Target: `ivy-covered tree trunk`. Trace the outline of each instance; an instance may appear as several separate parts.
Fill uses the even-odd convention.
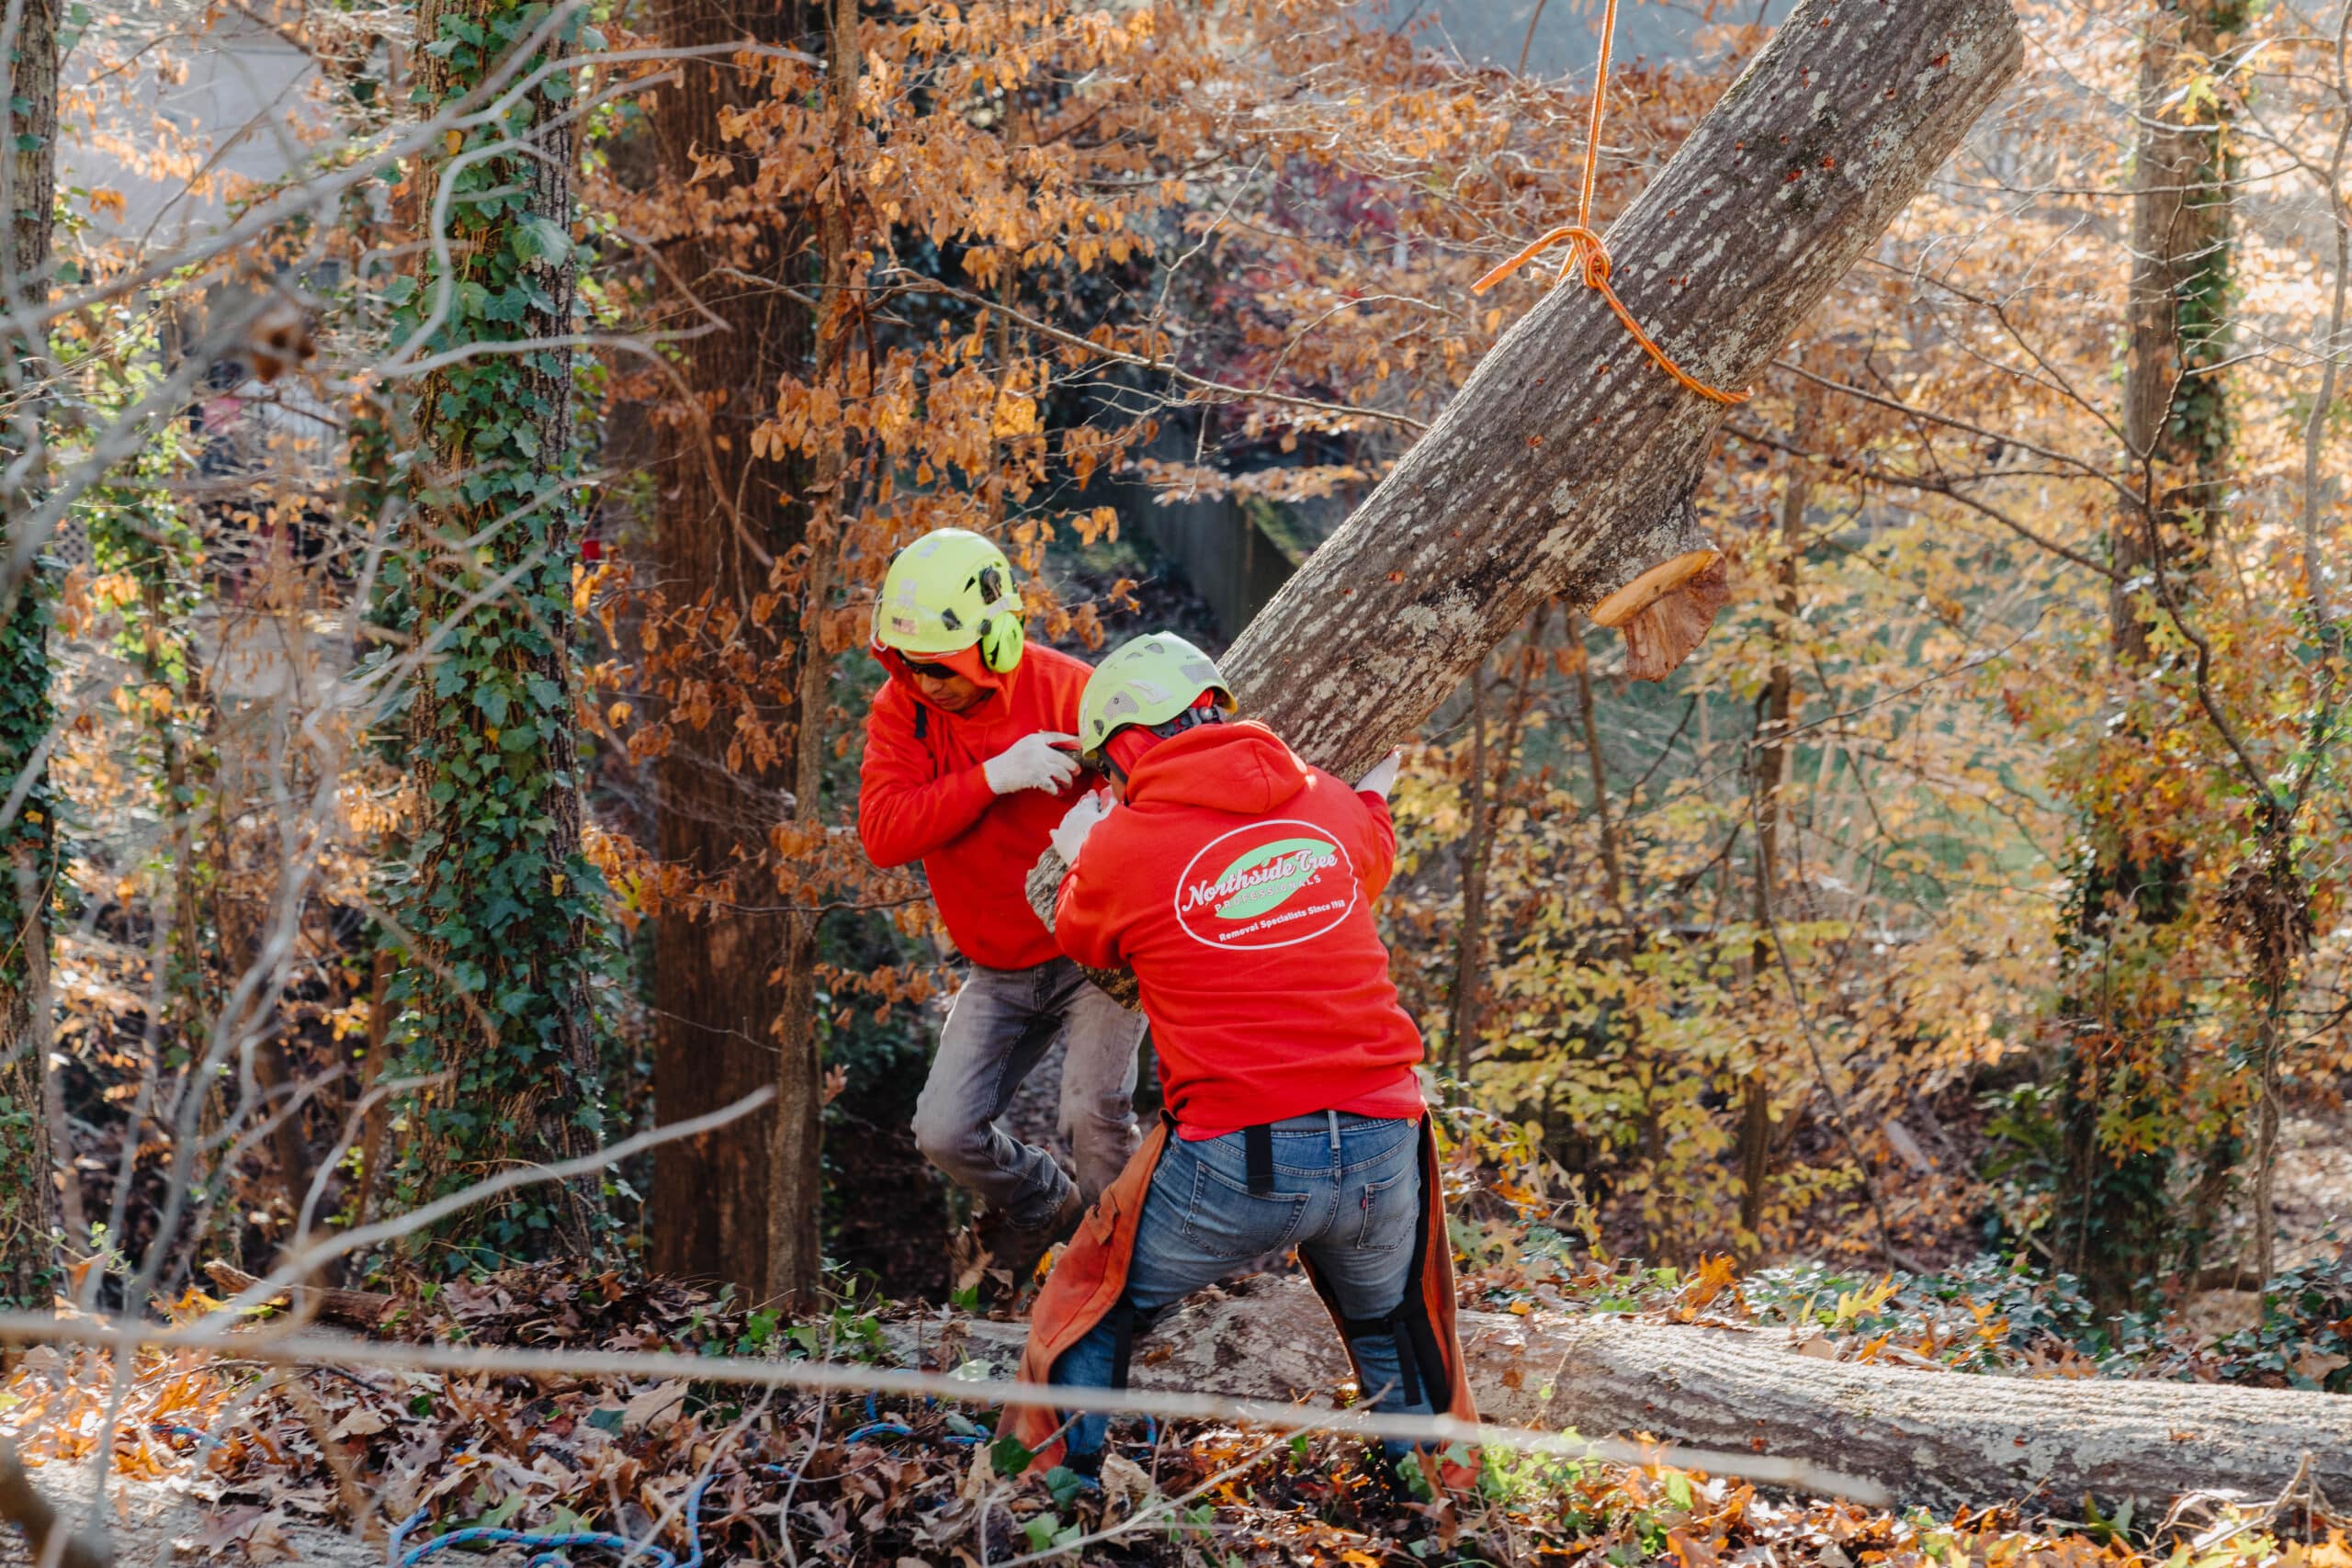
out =
[[[658,1120],[670,1123],[718,1110],[775,1080],[775,1024],[788,1005],[780,973],[788,933],[763,866],[773,825],[791,815],[795,750],[784,742],[797,720],[794,659],[801,630],[788,611],[768,607],[775,585],[759,554],[786,558],[805,531],[795,468],[754,457],[752,430],[772,412],[779,378],[804,373],[814,333],[808,307],[760,280],[778,276],[803,238],[794,215],[751,209],[750,157],[735,158],[744,178],[694,181],[699,163],[728,152],[724,118],[757,99],[752,76],[728,58],[682,60],[678,84],[661,92],[653,123],[662,178],[675,191],[676,230],[663,243],[670,273],[695,296],[667,312],[666,326],[699,333],[678,357],[677,371],[695,405],[664,427],[655,552],[662,591],[685,616],[684,658],[749,657],[762,697],[751,734],[731,709],[699,727],[674,711],[657,777],[660,858],[714,886],[715,901],[664,905],[654,920],[655,1100]],[[767,1278],[770,1111],[655,1151],[648,1258],[657,1271],[719,1279],[761,1292]],[[778,45],[798,40],[802,6],[724,0],[668,0],[662,10],[662,41],[681,50],[745,40]]]
[[[2164,675],[2152,657],[2151,630],[2165,615],[2152,578],[2161,571],[2176,598],[2183,593],[2225,517],[2223,503],[2232,442],[2224,384],[2216,370],[2225,357],[2233,235],[2227,97],[2209,80],[2222,37],[2245,26],[2247,0],[2155,0],[2144,19],[2121,428],[2141,493],[2113,522],[2110,637],[2122,745],[2146,734]],[[2161,1038],[2174,1028],[2164,970],[2188,923],[2187,847],[2165,840],[2139,791],[2109,788],[2095,777],[2086,805],[2087,846],[2064,941],[2074,974],[2069,1025],[2074,1045],[2064,1112],[2065,1160],[2054,1213],[2058,1257],[2105,1306],[2122,1305],[2137,1280],[2165,1267],[2174,1157],[2168,1146],[2136,1147],[2116,1142],[2109,1124],[2141,1120],[2178,1048]]]
[[[2233,249],[2229,105],[2224,84],[2212,79],[2224,41],[2248,25],[2250,0],[2156,0],[2147,19],[2142,59],[2123,405],[2123,436],[2145,485],[2142,504],[2116,517],[2113,553],[2120,578],[2111,600],[2111,638],[2120,664],[2132,669],[2147,664],[2154,595],[2143,578],[2160,558],[2174,570],[2197,564],[2225,517],[2223,507],[2233,442],[2225,384],[2216,372],[2227,356]],[[2149,890],[2152,897],[2177,897],[2167,884]]]
[[[17,464],[43,446],[41,377],[46,355],[40,336],[7,323],[4,331],[6,423],[0,424],[1,513],[6,521],[6,557],[0,559],[0,1305],[47,1305],[53,1280],[58,1174],[49,1134],[48,908],[57,862],[51,791],[43,749],[52,720],[48,647],[49,603],[31,522],[40,494],[28,477],[38,463]],[[0,296],[11,312],[45,303],[49,288],[59,63],[57,0],[19,0],[17,31],[7,52],[10,145],[0,197],[10,217]]]
[[[395,910],[411,948],[393,987],[408,1071],[443,1074],[409,1117],[401,1194],[412,1201],[460,1188],[517,1163],[545,1163],[589,1152],[602,1137],[595,980],[609,951],[599,876],[583,857],[571,641],[579,508],[572,349],[558,344],[575,326],[573,79],[560,71],[518,97],[500,121],[451,135],[416,177],[426,221],[446,203],[447,260],[431,259],[402,312],[410,324],[443,313],[426,353],[471,352],[424,378],[407,452],[413,507],[401,563],[412,646],[430,649],[411,698],[411,769],[417,817],[407,880]],[[423,0],[418,76],[427,114],[463,95],[519,49],[528,55],[517,75],[582,45],[582,27],[520,0]],[[590,1251],[604,1221],[600,1182],[583,1179],[559,1189],[534,1187],[454,1223],[447,1237],[478,1258]]]

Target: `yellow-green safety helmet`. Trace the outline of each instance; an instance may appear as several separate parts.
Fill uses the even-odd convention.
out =
[[[1095,669],[1083,691],[1080,706],[1079,739],[1082,756],[1092,763],[1112,737],[1132,725],[1156,728],[1192,709],[1204,692],[1214,692],[1227,714],[1238,706],[1227,682],[1212,659],[1188,641],[1173,633],[1159,632],[1139,637],[1120,647]]]
[[[875,608],[873,642],[917,659],[958,652],[978,645],[984,663],[991,671],[1007,672],[1019,664],[1024,644],[1023,604],[1009,561],[998,546],[975,531],[944,527],[913,541],[892,560]]]

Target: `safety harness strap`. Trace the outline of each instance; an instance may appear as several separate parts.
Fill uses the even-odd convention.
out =
[[[1124,1296],[1105,1317],[1114,1331],[1114,1338],[1110,1387],[1123,1391],[1128,1386],[1133,1342],[1136,1328],[1137,1313]]]
[[[1254,1197],[1270,1197],[1273,1191],[1273,1169],[1271,1123],[1259,1123],[1243,1128],[1244,1145],[1248,1191]]]
[[[1406,1404],[1419,1404],[1425,1388],[1434,1393],[1450,1383],[1441,1358],[1433,1362],[1423,1352],[1424,1344],[1433,1350],[1436,1345],[1425,1305],[1420,1304],[1418,1292],[1413,1292],[1396,1310],[1384,1317],[1343,1319],[1342,1333],[1351,1342],[1378,1337],[1389,1338],[1396,1350],[1399,1371],[1398,1391]],[[1368,1397],[1377,1391],[1364,1390]]]
[[[1429,1313],[1424,1303],[1400,1322],[1399,1351],[1400,1364],[1411,1367],[1417,1360],[1432,1408],[1439,1408],[1451,1386],[1451,1377]],[[1420,1303],[1418,1291],[1414,1302]]]

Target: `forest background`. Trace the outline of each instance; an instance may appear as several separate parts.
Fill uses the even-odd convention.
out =
[[[140,1309],[232,1268],[411,1294],[542,1259],[724,1282],[739,1303],[880,1295],[972,1304],[989,1267],[905,1129],[954,966],[918,877],[867,865],[853,832],[870,594],[895,547],[943,525],[998,536],[1023,570],[1033,633],[1088,655],[1155,625],[1221,644],[1412,442],[1546,279],[1469,286],[1574,208],[1590,92],[1590,6],[1375,7],[1300,0],[1162,6],[638,0],[97,6],[16,0],[6,378],[0,830],[0,1233],[11,1300]],[[1933,1274],[2075,1302],[2072,1348],[2104,1355],[2199,1302],[2265,1341],[2276,1382],[2345,1386],[2352,1263],[2326,1223],[2352,1203],[2343,715],[2352,8],[2290,0],[2023,0],[2025,73],[1732,415],[1693,499],[1730,565],[1731,604],[1690,661],[1650,682],[1571,604],[1539,609],[1425,727],[1396,798],[1404,861],[1382,917],[1459,1154],[1466,1292],[1557,1306],[1592,1258]],[[1772,8],[1696,2],[1628,10],[1668,51],[1617,62],[1598,209],[1621,210],[1770,35]],[[2319,1271],[2341,1310],[2281,1320],[2260,1285]],[[236,124],[183,112],[191,71],[219,102],[241,73],[256,112]]]

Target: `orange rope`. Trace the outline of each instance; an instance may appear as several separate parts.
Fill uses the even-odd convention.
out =
[[[1577,222],[1550,230],[1475,283],[1473,294],[1482,295],[1542,254],[1565,243],[1569,248],[1557,280],[1564,283],[1573,272],[1602,297],[1625,328],[1657,366],[1689,390],[1720,404],[1735,406],[1748,400],[1748,393],[1727,393],[1698,380],[1676,364],[1637,321],[1610,283],[1613,265],[1600,233],[1590,224],[1603,123],[1618,0],[1607,0],[1579,196]]]

